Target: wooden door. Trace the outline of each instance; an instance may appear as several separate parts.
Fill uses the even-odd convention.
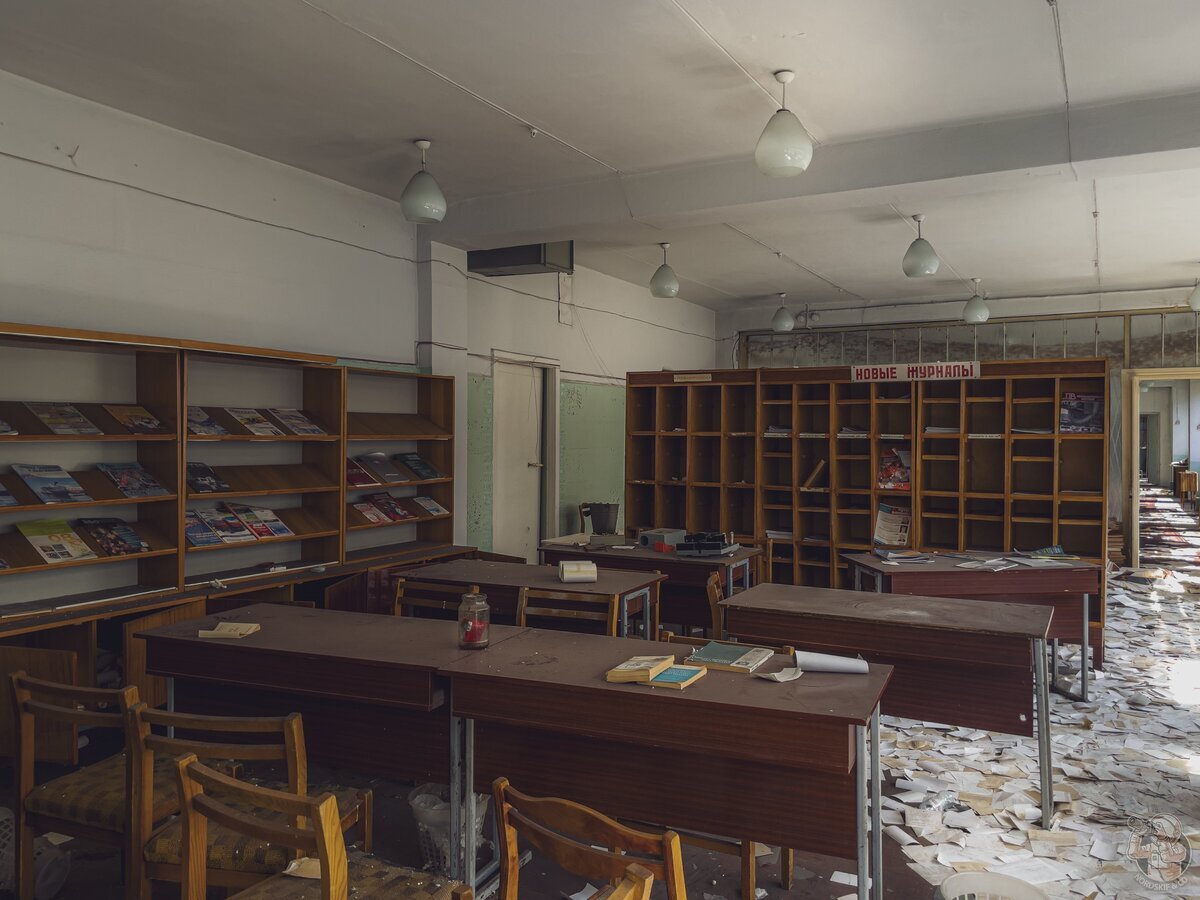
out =
[[[541,518],[544,465],[543,452],[543,370],[529,365],[496,363],[494,369],[493,437],[493,551],[535,562],[541,535]]]

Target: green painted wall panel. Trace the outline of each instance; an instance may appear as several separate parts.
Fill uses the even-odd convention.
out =
[[[583,502],[613,502],[622,504],[618,530],[624,528],[624,474],[625,390],[623,386],[567,381],[561,381],[560,387],[559,431],[560,447],[560,499],[559,524],[562,534],[579,531],[577,506]]]
[[[488,375],[470,374],[468,378],[468,426],[467,443],[468,461],[466,543],[488,551],[492,550],[493,516],[493,402],[494,392],[493,379]]]

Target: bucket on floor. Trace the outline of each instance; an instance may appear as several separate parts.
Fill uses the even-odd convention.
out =
[[[37,837],[34,846],[34,893],[36,900],[52,900],[61,891],[69,876],[71,859],[69,854],[42,837]],[[13,891],[15,887],[15,824],[13,812],[7,808],[0,807],[0,891]]]
[[[1000,874],[973,872],[952,875],[942,882],[933,895],[936,900],[1049,900],[1048,895],[1035,886],[1014,877]]]
[[[409,793],[408,798],[417,825],[419,845],[425,869],[449,876],[451,856],[450,811],[450,791],[447,785],[428,783],[417,786]],[[483,826],[488,807],[488,795],[476,795],[476,818],[475,825],[477,846],[482,847],[491,844],[483,839]]]

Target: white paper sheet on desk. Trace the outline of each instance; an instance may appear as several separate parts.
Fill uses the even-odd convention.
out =
[[[803,669],[797,666],[793,667],[785,668],[777,672],[769,673],[755,672],[756,677],[775,682],[790,682],[800,677],[803,673]]]
[[[795,651],[797,666],[806,671],[846,674],[867,674],[869,670],[867,662],[860,657],[847,657],[811,652]]]

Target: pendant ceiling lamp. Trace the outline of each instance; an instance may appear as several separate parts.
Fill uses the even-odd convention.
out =
[[[924,215],[919,214],[912,217],[917,224],[918,230],[918,237],[912,242],[904,256],[902,265],[905,275],[911,278],[933,276],[938,270],[940,261],[933,247],[921,234],[921,224],[924,219]]]
[[[783,87],[781,107],[769,120],[758,141],[755,151],[755,161],[758,168],[763,174],[773,177],[786,177],[798,175],[804,172],[810,163],[813,153],[812,139],[798,118],[786,106],[786,85],[794,79],[794,71],[781,70],[774,73],[774,77]]]
[[[972,324],[981,324],[987,322],[990,316],[990,311],[985,301],[979,290],[980,277],[972,278],[974,285],[974,294],[967,302],[964,307],[962,316],[965,323]]]
[[[1190,294],[1187,301],[1188,305],[1193,311],[1200,312],[1200,281],[1197,281],[1196,285]]]
[[[794,329],[796,322],[794,315],[785,307],[786,293],[782,292],[777,294],[780,304],[779,308],[774,315],[772,319],[771,326],[773,331],[779,333],[789,332]]]
[[[400,200],[401,211],[408,222],[416,224],[434,224],[442,221],[447,211],[447,202],[434,177],[426,171],[426,152],[432,144],[429,140],[420,139],[413,142],[421,151],[421,169],[412,176],[402,194]]]
[[[653,296],[659,298],[673,298],[677,296],[681,287],[674,271],[667,263],[667,251],[671,244],[665,242],[659,244],[663,251],[663,262],[655,271],[650,281],[650,291]]]

